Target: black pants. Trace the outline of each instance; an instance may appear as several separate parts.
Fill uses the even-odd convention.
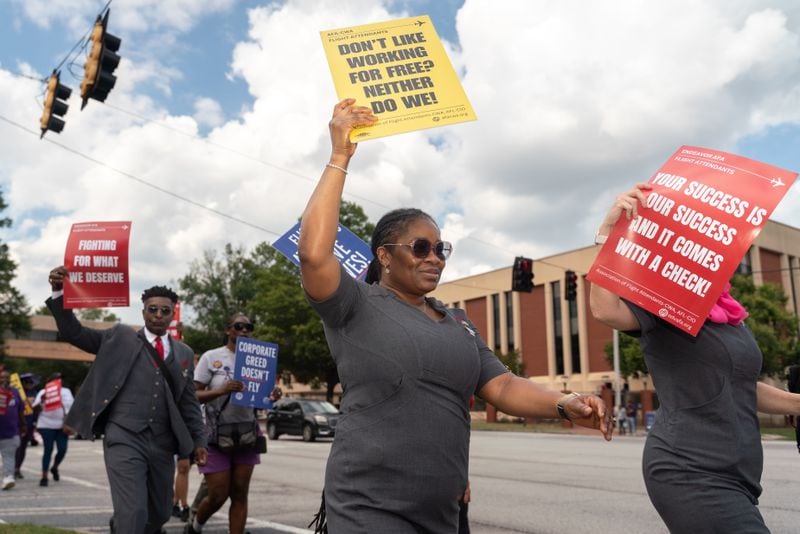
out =
[[[468,517],[468,503],[464,503],[463,501],[459,501],[459,527],[458,534],[470,534],[470,531]]]

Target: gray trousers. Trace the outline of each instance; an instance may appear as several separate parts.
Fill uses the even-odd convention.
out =
[[[106,426],[104,442],[104,458],[111,491],[114,514],[115,533],[120,534],[150,534],[160,531],[161,527],[170,519],[173,495],[174,454],[176,450],[176,442],[172,432],[156,435],[149,429],[136,434],[110,422]]]
[[[19,435],[5,439],[0,439],[0,457],[2,457],[3,470],[2,471],[2,477],[14,477],[16,451],[20,443],[20,438]]]

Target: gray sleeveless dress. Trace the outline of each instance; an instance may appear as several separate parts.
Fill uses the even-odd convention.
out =
[[[488,382],[507,370],[480,338],[472,324],[456,317],[439,302],[429,298],[427,303],[445,315],[438,323],[379,286],[356,281],[342,270],[340,288],[324,302],[310,302],[322,318],[330,350],[336,362],[343,390],[340,419],[326,469],[325,492],[328,529],[331,534],[457,533],[458,524],[458,501],[467,486],[470,426],[469,399]]]
[[[735,326],[707,321],[695,339],[652,314],[628,302],[641,327],[640,340],[647,366],[657,390],[660,404],[654,426],[647,436],[643,458],[643,474],[649,497],[671,533],[742,533],[753,534],[769,532],[757,507],[763,458],[757,410],[756,386],[762,363],[762,355],[750,331],[744,324]]]

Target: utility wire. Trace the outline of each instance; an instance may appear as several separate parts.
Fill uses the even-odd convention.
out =
[[[146,122],[154,124],[170,131],[201,142],[213,147],[220,149],[270,168],[277,170],[316,184],[317,180],[295,171],[250,155],[243,152],[209,140],[192,133],[186,132],[163,123],[163,122],[149,118],[137,113],[106,103],[104,103],[105,106],[122,113]],[[367,198],[356,195],[351,193],[347,193],[349,196],[388,210],[392,208]]]
[[[293,170],[261,159],[224,145],[203,138],[195,134],[186,132],[142,115],[105,102],[104,105],[116,111],[146,122],[151,123],[170,131],[249,160],[307,181],[316,185],[317,180]],[[96,164],[107,168],[125,177],[149,187],[226,218],[265,232],[278,236],[283,235],[260,226],[209,207],[154,184],[127,172],[113,167],[108,164],[61,143],[47,137],[46,141]],[[471,240],[486,246],[491,247],[509,254],[515,254],[508,249],[473,236],[461,236],[461,238]],[[369,203],[387,210],[393,209],[391,207],[362,196],[349,193],[345,193],[350,197]],[[40,135],[12,120],[0,115],[0,119],[27,132]],[[567,269],[561,265],[537,259],[535,263],[539,263],[560,269]],[[12,73],[16,76],[24,77],[23,75]],[[108,0],[107,8],[112,0]]]
[[[122,108],[106,102],[104,105],[116,111],[146,122],[154,124],[167,130],[198,141],[208,145],[244,158],[262,165],[288,174],[316,184],[318,179],[312,178],[291,169],[269,162],[232,148],[201,137],[193,133],[190,133],[168,125],[162,122]],[[510,250],[495,244],[473,236],[465,236],[461,235],[461,237],[510,254],[514,254]],[[388,211],[394,208],[365,197],[346,192],[348,196],[374,205],[382,208]],[[540,263],[561,269],[565,269],[564,267],[547,261],[537,260],[537,263]]]
[[[79,40],[66,55],[62,61],[56,66],[54,70],[58,71],[70,58],[73,53],[76,49],[85,47],[88,42],[88,37],[93,31],[95,23],[93,22],[91,27],[89,29]],[[102,17],[104,13],[108,10],[112,0],[108,0],[106,4],[102,9],[98,15],[98,17]],[[75,62],[73,58],[67,68],[74,77],[75,75],[71,68]]]
[[[228,219],[260,231],[276,236],[280,236],[281,234],[218,210],[211,208],[189,198],[176,193],[147,181],[134,175],[119,169],[70,147],[61,143],[45,137],[44,140],[62,149],[67,151],[95,164],[108,169],[124,177],[148,187],[224,218]],[[40,134],[0,114],[0,120],[5,122],[35,136]]]

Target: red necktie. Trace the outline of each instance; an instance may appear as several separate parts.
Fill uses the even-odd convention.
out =
[[[164,359],[164,348],[162,340],[160,336],[156,337],[154,345],[157,353],[158,353],[162,360]]]

